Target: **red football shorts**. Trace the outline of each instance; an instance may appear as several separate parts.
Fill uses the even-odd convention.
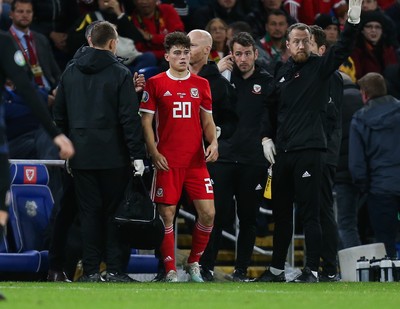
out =
[[[175,205],[178,203],[182,193],[183,187],[187,193],[190,200],[213,200],[214,196],[213,189],[209,173],[206,166],[198,168],[170,168],[170,171],[155,170],[153,178],[151,193],[151,197],[155,203],[158,203],[170,205]]]

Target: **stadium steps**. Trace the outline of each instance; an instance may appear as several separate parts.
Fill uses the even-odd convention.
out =
[[[229,275],[231,275],[234,269],[235,259],[235,250],[233,242],[229,241],[225,241],[224,244],[218,254],[215,270],[215,276],[218,281],[225,280],[229,280]],[[184,220],[180,218],[178,220],[178,239],[177,243],[180,255],[187,258],[189,255],[192,242],[192,237],[189,230]],[[269,256],[254,252],[252,256],[252,264],[248,270],[248,276],[254,278],[259,276],[264,272],[265,268],[271,261],[271,256]],[[294,256],[295,266],[302,267],[304,259],[304,239],[295,239],[295,249]],[[265,250],[272,250],[272,245],[273,243],[272,236],[268,235],[263,237],[256,237],[256,246],[257,246]]]

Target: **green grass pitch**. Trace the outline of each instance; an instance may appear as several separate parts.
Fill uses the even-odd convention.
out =
[[[19,309],[56,309],[60,308],[77,309],[83,308],[110,309],[141,308],[145,309],[160,308],[166,309],[171,308],[176,309],[183,308],[187,309],[208,308],[234,309],[239,308],[263,308],[267,309],[284,308],[303,309],[324,308],[377,309],[400,308],[400,283],[343,283],[296,284],[286,283],[280,284],[252,283],[206,283],[202,284],[190,283],[134,283],[122,284],[100,283],[69,283],[23,282],[0,282],[0,290],[6,297],[6,301],[0,301],[0,308]]]

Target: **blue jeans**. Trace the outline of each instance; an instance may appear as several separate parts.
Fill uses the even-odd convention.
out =
[[[368,209],[370,221],[375,235],[376,242],[384,242],[387,254],[390,257],[397,257],[395,245],[397,232],[399,231],[398,213],[400,210],[400,196],[385,194],[375,194],[369,193],[367,201]]]
[[[358,211],[359,205],[360,193],[357,187],[350,183],[336,183],[334,186],[334,191],[336,192],[337,216],[337,220],[340,243],[340,248],[343,249],[355,246],[361,245],[360,239],[358,231]]]

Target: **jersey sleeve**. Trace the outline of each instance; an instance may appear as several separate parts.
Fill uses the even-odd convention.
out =
[[[156,96],[154,79],[149,79],[146,84],[145,88],[143,92],[142,99],[140,103],[140,106],[139,111],[141,112],[154,114],[156,110]]]
[[[210,83],[206,80],[204,80],[204,87],[200,88],[202,89],[202,99],[201,103],[200,108],[209,113],[212,113],[212,101],[211,92],[209,84]]]

